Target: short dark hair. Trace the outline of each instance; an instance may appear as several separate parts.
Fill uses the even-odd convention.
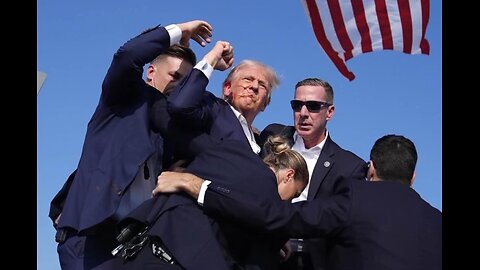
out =
[[[334,95],[333,88],[327,81],[317,78],[307,78],[298,82],[295,86],[295,92],[298,87],[303,86],[322,86],[325,90],[326,95],[326,99],[325,101],[331,104],[333,104],[334,100]]]
[[[177,58],[182,59],[188,62],[194,67],[197,61],[195,53],[189,48],[176,44],[173,45],[169,47],[169,48],[154,59],[151,63],[153,64],[162,56],[169,56]]]
[[[397,181],[407,185],[411,185],[411,181],[415,170],[417,159],[417,152],[414,143],[405,136],[389,134],[391,135],[386,135],[377,140],[373,146],[370,153],[370,159],[373,163],[378,177],[383,180]]]

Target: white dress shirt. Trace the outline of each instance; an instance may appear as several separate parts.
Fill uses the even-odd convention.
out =
[[[306,162],[309,173],[309,180],[305,188],[300,195],[296,198],[292,199],[292,203],[300,201],[306,200],[308,196],[308,192],[310,184],[310,180],[317,161],[319,157],[328,136],[328,130],[324,139],[324,140],[315,146],[308,149],[305,148],[304,142],[302,137],[301,137],[295,132],[293,137],[294,139],[294,143],[292,149],[298,152],[302,155]]]
[[[176,25],[174,24],[170,24],[165,27],[170,37],[170,46],[174,44],[176,44],[180,42],[182,36],[182,32],[180,28]]]
[[[232,106],[230,104],[230,107],[236,116],[239,121],[241,125],[245,135],[254,153],[258,154],[261,150],[260,146],[256,143],[253,131],[249,128],[248,124],[244,116]]]

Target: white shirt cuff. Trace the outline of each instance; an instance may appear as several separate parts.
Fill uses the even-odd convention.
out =
[[[179,43],[180,40],[182,36],[182,32],[180,28],[176,25],[174,24],[170,24],[172,25],[167,25],[165,28],[169,34],[170,38],[170,46]]]
[[[198,195],[197,201],[200,206],[203,206],[205,194],[209,184],[212,182],[208,180],[204,180],[204,181],[201,186],[201,188],[199,192],[199,197]]]
[[[214,69],[207,61],[202,59],[201,61],[197,63],[194,67],[195,68],[203,72],[208,79],[210,80],[211,77]]]

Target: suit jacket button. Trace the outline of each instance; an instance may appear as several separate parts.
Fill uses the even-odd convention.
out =
[[[118,196],[121,196],[122,194],[122,190],[119,190],[117,193]]]

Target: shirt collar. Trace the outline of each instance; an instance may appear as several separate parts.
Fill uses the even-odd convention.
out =
[[[254,153],[258,154],[261,150],[260,146],[256,143],[253,131],[252,130],[248,125],[246,118],[238,111],[231,105],[229,104],[230,107],[239,121],[241,125],[245,135]]]
[[[305,146],[304,141],[302,137],[298,135],[297,131],[295,131],[293,136],[294,140],[294,148],[298,151],[305,152],[309,151],[308,152],[320,151],[322,150],[327,139],[329,135],[329,133],[327,129],[326,131],[326,135],[324,139],[318,144],[313,147],[306,149]]]
[[[244,118],[245,120],[244,116],[231,105],[229,104],[230,107],[238,119]]]

